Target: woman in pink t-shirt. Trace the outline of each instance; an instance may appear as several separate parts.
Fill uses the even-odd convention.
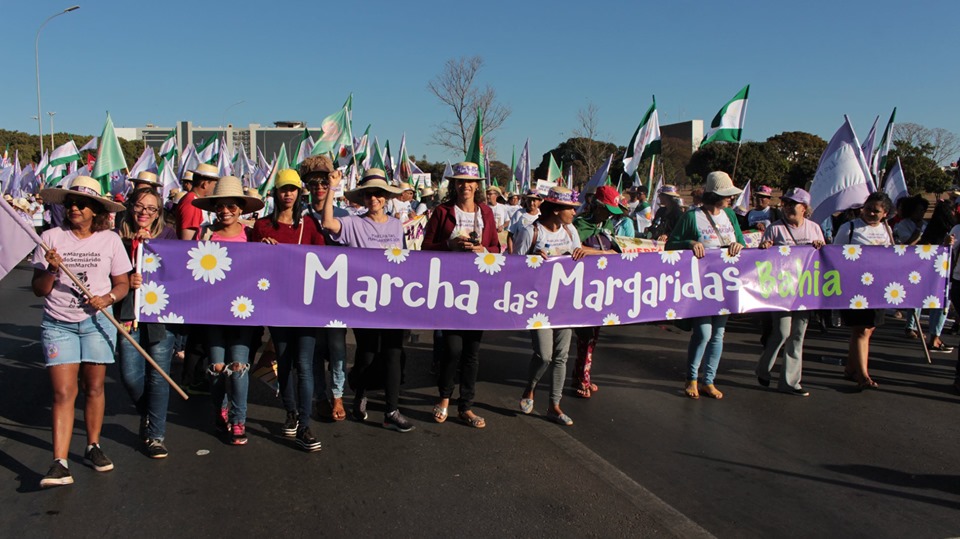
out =
[[[122,210],[123,206],[102,197],[98,180],[79,175],[68,189],[43,189],[40,194],[50,204],[63,204],[66,215],[62,227],[48,230],[41,235],[44,242],[50,249],[45,253],[39,246],[33,258],[35,270],[32,282],[33,293],[45,298],[44,313],[41,325],[41,341],[54,395],[52,407],[54,463],[39,484],[43,488],[73,484],[67,461],[74,421],[75,403],[79,391],[78,377],[82,379],[85,399],[84,417],[88,441],[84,457],[97,472],[113,470],[113,464],[104,454],[99,445],[105,405],[103,389],[107,364],[113,363],[117,332],[101,310],[124,298],[129,290],[128,272],[132,269],[119,236],[110,229],[110,213]],[[68,267],[93,295],[89,298],[69,279],[62,275],[61,267]]]
[[[207,373],[211,381],[211,395],[215,408],[215,424],[218,430],[226,430],[231,445],[245,445],[248,440],[245,431],[245,425],[249,384],[248,375],[251,343],[250,328],[242,326],[209,325],[207,333],[208,352],[211,364]],[[213,225],[201,227],[199,241],[232,242],[248,242],[248,230],[239,219],[241,215],[258,211],[264,207],[263,201],[256,197],[245,196],[240,178],[226,175],[219,180],[212,195],[192,200],[192,204],[200,209],[214,212],[217,219]]]

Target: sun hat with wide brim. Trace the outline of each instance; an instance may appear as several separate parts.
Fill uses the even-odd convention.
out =
[[[65,189],[61,188],[48,188],[40,190],[40,195],[45,202],[62,205],[66,196],[79,196],[87,198],[99,203],[109,212],[117,212],[122,211],[126,208],[121,204],[117,203],[107,198],[103,197],[100,182],[88,176],[77,176],[71,183],[69,188]]]
[[[662,186],[657,195],[663,195],[675,198],[682,198],[676,186],[671,184],[667,184]]]
[[[743,191],[736,187],[728,174],[722,171],[715,171],[708,174],[704,188],[705,193],[712,193],[722,197],[726,197],[738,195]]]
[[[543,198],[543,202],[562,206],[578,208],[581,204],[578,199],[577,193],[565,187],[560,186],[556,186],[549,189],[547,195]]]
[[[474,181],[478,182],[486,180],[486,178],[480,176],[479,167],[476,163],[468,162],[460,162],[451,166],[454,175],[444,177],[445,179],[449,179],[457,181]]]
[[[399,187],[403,192],[408,191],[415,192],[415,190],[409,183],[405,182],[401,182]]]
[[[432,196],[436,193],[434,189],[430,187],[428,187],[421,191],[421,198]]]
[[[522,198],[529,199],[543,200],[540,194],[535,188],[531,188],[526,190],[526,191],[522,196]]]
[[[242,201],[243,204],[242,213],[249,213],[257,211],[264,207],[264,202],[257,197],[250,196],[245,193],[241,180],[234,176],[225,176],[220,178],[212,194],[201,198],[195,198],[190,202],[196,207],[208,211],[214,211],[217,204],[226,199],[236,199]]]
[[[210,181],[216,181],[220,179],[219,172],[219,168],[214,165],[204,163],[199,165],[196,169],[192,170],[193,175],[192,180],[194,183],[205,180]]]
[[[129,180],[135,185],[140,184],[146,184],[152,186],[150,187],[158,188],[162,187],[162,183],[158,181],[158,177],[155,173],[147,171],[142,171],[138,173],[137,177]]]
[[[349,201],[359,204],[363,204],[365,191],[378,189],[389,193],[391,198],[404,192],[401,188],[391,185],[387,182],[385,172],[381,169],[377,168],[367,169],[357,188],[344,193],[344,197]]]
[[[498,203],[503,203],[504,205],[507,201],[500,187],[495,185],[491,185],[486,189],[486,193],[493,192],[497,193],[497,199]]]

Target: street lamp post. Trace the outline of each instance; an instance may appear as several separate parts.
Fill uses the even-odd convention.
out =
[[[41,24],[36,33],[35,46],[36,78],[37,88],[38,110],[37,118],[38,120],[38,127],[40,142],[40,152],[42,157],[44,150],[44,145],[42,133],[42,121],[39,66],[39,41],[40,33],[44,26],[54,18],[69,12],[79,9],[80,5],[74,5],[64,10],[49,17]]]
[[[50,121],[51,127],[50,125],[51,148],[51,153],[55,147],[54,136],[54,117],[57,112],[47,112],[50,117]]]

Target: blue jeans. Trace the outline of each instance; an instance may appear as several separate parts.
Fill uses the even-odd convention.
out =
[[[687,381],[697,381],[701,362],[705,360],[704,377],[704,383],[708,385],[713,384],[722,352],[724,331],[728,315],[715,315],[711,316],[691,318],[692,334],[688,349],[688,366]]]
[[[308,427],[314,391],[314,354],[317,328],[271,327],[270,332],[277,356],[277,373],[281,399],[287,412],[298,411],[300,428]],[[296,378],[294,374],[294,366],[296,366]]]
[[[164,439],[170,387],[160,374],[153,368],[149,366],[144,358],[126,338],[119,340],[119,363],[122,383],[134,403],[141,418],[146,418],[149,422],[145,435],[147,439]],[[174,335],[165,329],[163,338],[151,345],[146,340],[146,332],[143,327],[128,332],[166,373],[170,373]]]
[[[249,329],[242,326],[226,326],[210,325],[207,332],[208,352],[211,365],[208,371],[211,382],[211,395],[214,405],[219,408],[228,407],[228,422],[232,424],[244,424],[246,419],[249,384],[249,366],[250,344]],[[218,372],[215,367],[229,363]]]
[[[947,317],[943,308],[936,309],[923,309],[929,316],[929,320],[928,329],[931,340],[941,335]],[[907,318],[906,330],[916,330],[916,320],[913,313],[915,313],[918,319],[922,309],[916,308],[913,312],[907,311]]]
[[[319,328],[316,349],[315,392],[318,400],[327,400],[327,389],[326,372],[323,367],[325,358],[329,363],[329,368],[331,375],[331,393],[333,398],[342,398],[345,380],[346,344],[346,338],[347,328]]]

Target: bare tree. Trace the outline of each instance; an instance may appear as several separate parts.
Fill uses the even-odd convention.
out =
[[[495,90],[491,86],[480,87],[476,80],[477,75],[484,63],[482,57],[475,56],[447,60],[442,71],[426,86],[453,114],[452,120],[435,125],[436,130],[432,137],[432,143],[453,151],[458,151],[466,154],[473,133],[477,108],[483,110],[483,133],[485,146],[492,146],[493,140],[492,133],[502,125],[511,113],[510,108],[497,102]]]
[[[570,143],[575,152],[579,154],[588,170],[587,174],[593,174],[605,161],[608,156],[605,145],[600,139],[604,137],[599,132],[598,107],[590,101],[586,107],[579,110],[577,114],[578,125],[572,131],[574,138],[570,138]]]
[[[929,128],[913,123],[895,124],[894,131],[894,140],[906,141],[913,146],[919,148],[925,145],[929,145],[930,149],[929,157],[939,164],[943,164],[955,158],[960,150],[960,138],[955,134],[942,128]]]

